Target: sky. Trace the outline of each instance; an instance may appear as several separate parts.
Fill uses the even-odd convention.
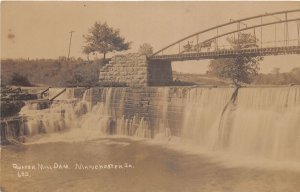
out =
[[[87,34],[88,30],[96,21],[105,22],[112,27],[120,29],[121,36],[125,37],[126,40],[132,42],[131,48],[128,52],[136,52],[141,44],[145,43],[149,43],[153,46],[154,50],[158,50],[163,47],[168,45],[177,40],[194,33],[216,25],[227,22],[231,19],[237,19],[265,13],[300,8],[300,2],[88,2],[81,1],[77,2],[1,2],[1,58],[57,58],[60,56],[67,56],[70,34],[71,30],[75,31],[72,38],[71,57],[85,57],[82,53],[82,47],[84,44],[83,34]],[[270,72],[274,67],[279,67],[282,73],[288,71],[295,67],[300,67],[299,63],[300,59],[300,55],[290,55],[286,56],[274,56],[266,57],[261,64],[261,72],[266,73]],[[177,62],[172,65],[174,70],[181,72],[194,73],[203,73],[207,70],[208,60],[201,61]]]

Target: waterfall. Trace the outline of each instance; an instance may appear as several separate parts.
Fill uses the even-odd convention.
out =
[[[80,121],[79,117],[87,112],[87,106],[82,102],[74,103],[76,102],[57,102],[52,104],[50,108],[39,110],[29,109],[25,107],[21,110],[20,115],[25,116],[27,120],[26,123],[26,130],[28,135],[34,135],[40,133],[47,133],[63,131],[64,130],[79,127]]]
[[[206,88],[200,89],[191,89],[188,93],[185,103],[184,118],[182,128],[182,138],[190,140],[193,142],[204,148],[213,148],[218,137],[219,124],[221,120],[223,111],[225,107],[229,102],[234,90],[229,88],[212,89]]]
[[[158,88],[158,92],[161,93],[162,96],[160,100],[159,101],[159,106],[161,106],[161,113],[158,124],[158,132],[155,136],[155,139],[161,140],[168,139],[171,137],[171,133],[169,125],[168,113],[169,99],[169,93],[170,89],[167,87],[165,88]]]
[[[235,101],[231,101],[230,97],[234,91],[230,89],[218,89],[212,90],[200,89],[191,90],[187,99],[186,108],[184,114],[184,123],[182,127],[183,138],[191,141],[195,143],[200,147],[212,151],[222,151],[237,155],[253,157],[260,157],[275,160],[300,161],[300,87],[287,87],[285,88],[243,88],[239,90]]]
[[[227,140],[223,148],[230,152],[245,155],[265,157],[266,158],[276,160],[285,160],[300,161],[300,89],[299,88],[268,88],[270,89],[257,88],[253,90],[249,89],[241,89],[237,98],[235,110],[231,111],[225,118],[225,121],[222,128],[227,132]]]
[[[79,131],[71,136],[88,139],[108,135],[118,135],[147,138],[151,138],[168,142],[180,138],[180,142],[191,143],[198,148],[205,151],[219,152],[241,156],[268,159],[276,161],[285,161],[300,162],[300,87],[294,86],[292,87],[268,88],[241,88],[237,90],[233,88],[199,88],[195,87],[181,88],[162,87],[158,88],[95,88],[85,89],[81,99],[73,99],[74,91],[66,91],[68,96],[61,97],[59,101],[54,101],[49,108],[37,107],[36,104],[29,103],[21,110],[20,115],[26,119],[14,135],[19,136],[23,134],[27,136],[44,133],[63,133],[69,130]],[[4,121],[1,125],[5,133],[10,131],[9,127],[16,127],[16,123],[8,123]]]

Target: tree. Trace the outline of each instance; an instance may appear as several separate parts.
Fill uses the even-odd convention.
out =
[[[138,52],[142,55],[149,56],[153,54],[153,48],[149,43],[145,43],[141,45],[140,46]]]
[[[264,58],[257,55],[239,55],[234,58],[228,58],[212,60],[209,65],[208,73],[213,74],[220,78],[231,79],[236,86],[240,86],[241,83],[246,83],[248,84],[252,82],[254,77],[258,74],[259,66],[259,62]],[[227,38],[227,40],[230,44],[233,49],[237,50],[249,48],[256,48],[259,46],[256,44],[257,40],[256,37],[251,34],[240,33],[238,39],[231,37]]]
[[[94,49],[90,47],[86,46],[84,46],[83,51],[83,53],[87,55],[88,62],[89,61],[90,61],[89,57],[90,53],[93,53],[94,51]]]
[[[84,35],[85,42],[86,44],[83,48],[83,53],[87,54],[88,57],[90,53],[94,53],[97,52],[103,55],[104,61],[107,53],[114,51],[119,51],[128,50],[130,47],[130,42],[125,42],[125,39],[122,37],[120,35],[119,29],[114,29],[108,26],[106,22],[105,23],[95,22],[94,26],[91,27],[88,32],[88,35]]]

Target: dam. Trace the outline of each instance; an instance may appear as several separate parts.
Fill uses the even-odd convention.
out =
[[[182,142],[189,142],[206,151],[219,151],[236,155],[247,156],[255,158],[263,158],[275,161],[284,161],[299,162],[300,158],[299,148],[300,144],[299,136],[300,114],[300,86],[271,88],[242,88],[238,89],[230,88],[172,87],[116,88],[70,88],[53,103],[50,108],[39,110],[37,104],[26,104],[19,113],[24,116],[23,121],[18,122],[18,136],[27,136],[46,133],[70,131],[74,129],[97,129],[99,135],[117,135],[144,138],[159,139],[170,141],[177,138]],[[2,130],[2,139],[16,137],[15,122],[1,122]],[[61,90],[53,88],[49,92],[53,94]]]
[[[250,88],[174,87],[147,87],[139,88],[117,87],[69,88],[54,101],[49,108],[44,108],[45,104],[28,102],[19,113],[20,119],[9,119],[1,122],[1,140],[18,140],[25,145],[13,145],[2,147],[2,160],[1,169],[7,176],[2,178],[4,191],[53,191],[57,190],[70,191],[84,191],[88,188],[92,191],[125,191],[130,188],[134,191],[215,191],[237,192],[246,190],[255,191],[288,191],[295,192],[299,190],[300,134],[299,130],[300,120],[300,86],[291,86],[287,87]],[[49,97],[61,92],[62,88],[50,88]],[[50,177],[55,185],[43,182]],[[36,185],[30,185],[33,181]],[[113,177],[114,181],[109,180]]]

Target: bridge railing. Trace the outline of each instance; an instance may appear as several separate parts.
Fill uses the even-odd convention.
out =
[[[275,47],[261,48],[257,48],[238,50],[230,49],[226,50],[222,50],[207,52],[191,53],[179,54],[159,55],[153,56],[148,59],[153,60],[168,60],[173,61],[194,60],[209,59],[228,58],[235,57],[238,55],[251,55],[260,56],[275,55],[296,54],[300,54],[300,46],[288,46],[284,47]]]
[[[222,49],[233,49],[232,45],[228,41],[229,37],[237,42],[242,34],[249,34],[255,38],[255,46],[249,46],[250,48],[257,47],[263,48],[268,47],[300,46],[300,28],[300,9],[296,9],[294,10],[290,10],[271,13],[267,13],[238,20],[231,20],[230,22],[215,26],[193,34],[179,40],[154,53],[150,58],[159,55],[166,55],[194,53],[209,52],[213,52]]]

